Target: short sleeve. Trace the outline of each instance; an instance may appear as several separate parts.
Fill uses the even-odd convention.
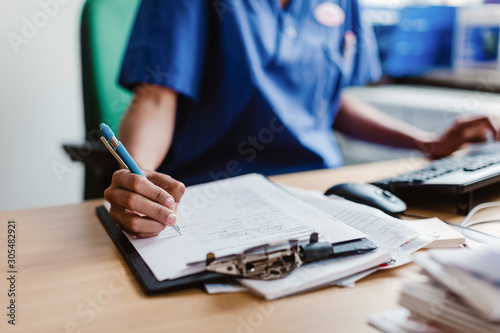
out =
[[[122,86],[131,90],[138,85],[145,84],[156,84],[170,88],[196,101],[198,96],[205,54],[207,34],[207,14],[206,1],[200,0],[193,1],[177,0],[143,0],[139,8],[123,60],[119,81]]]
[[[352,1],[353,8],[352,12],[353,16],[353,30],[357,37],[357,50],[355,58],[354,67],[349,85],[364,85],[372,82],[376,82],[380,80],[382,76],[382,71],[378,51],[377,41],[372,26],[363,22],[360,15],[358,1]]]

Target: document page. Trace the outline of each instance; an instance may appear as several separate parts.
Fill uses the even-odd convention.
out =
[[[242,252],[247,248],[267,243],[292,239],[307,239],[312,232],[318,232],[322,240],[333,243],[366,237],[364,233],[357,231],[309,205],[271,182],[261,175],[252,174],[229,179],[188,187],[181,201],[178,214],[178,224],[182,231],[182,236],[169,227],[154,238],[140,239],[127,235],[132,243],[158,280],[171,279],[202,271],[203,267],[186,266],[187,263],[204,260],[208,252],[213,252],[217,257]]]
[[[424,245],[419,241],[420,248],[431,242],[439,236],[423,228],[406,221],[401,220],[388,215],[377,209],[349,201],[342,198],[332,198],[309,191],[303,191],[299,189],[292,189],[285,187],[303,201],[306,202],[320,210],[350,226],[368,235],[378,246],[394,250],[400,247],[404,248],[412,241],[421,238],[425,238]],[[412,251],[418,250],[410,247]]]

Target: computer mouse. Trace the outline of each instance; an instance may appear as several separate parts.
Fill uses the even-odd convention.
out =
[[[332,187],[325,192],[327,196],[333,194],[358,203],[367,205],[381,210],[390,215],[394,215],[402,213],[407,209],[407,205],[402,200],[391,193],[376,186],[365,183],[347,183],[341,184]]]

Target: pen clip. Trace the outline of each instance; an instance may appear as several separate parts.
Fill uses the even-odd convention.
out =
[[[102,136],[101,135],[101,140],[105,145],[110,152],[121,165],[124,168],[128,170],[130,169],[127,166],[115,151],[109,144],[106,139]]]

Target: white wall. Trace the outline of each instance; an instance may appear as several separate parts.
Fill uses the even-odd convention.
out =
[[[9,210],[40,206],[72,203],[81,201],[83,196],[83,167],[71,162],[62,149],[62,142],[81,142],[84,136],[79,47],[79,21],[83,0],[1,0],[0,5],[0,74],[0,210]],[[23,29],[26,25],[23,20],[40,24],[38,31]],[[45,14],[42,8],[43,3],[52,5],[48,10],[52,16]],[[12,38],[24,38],[17,47],[13,46]]]

